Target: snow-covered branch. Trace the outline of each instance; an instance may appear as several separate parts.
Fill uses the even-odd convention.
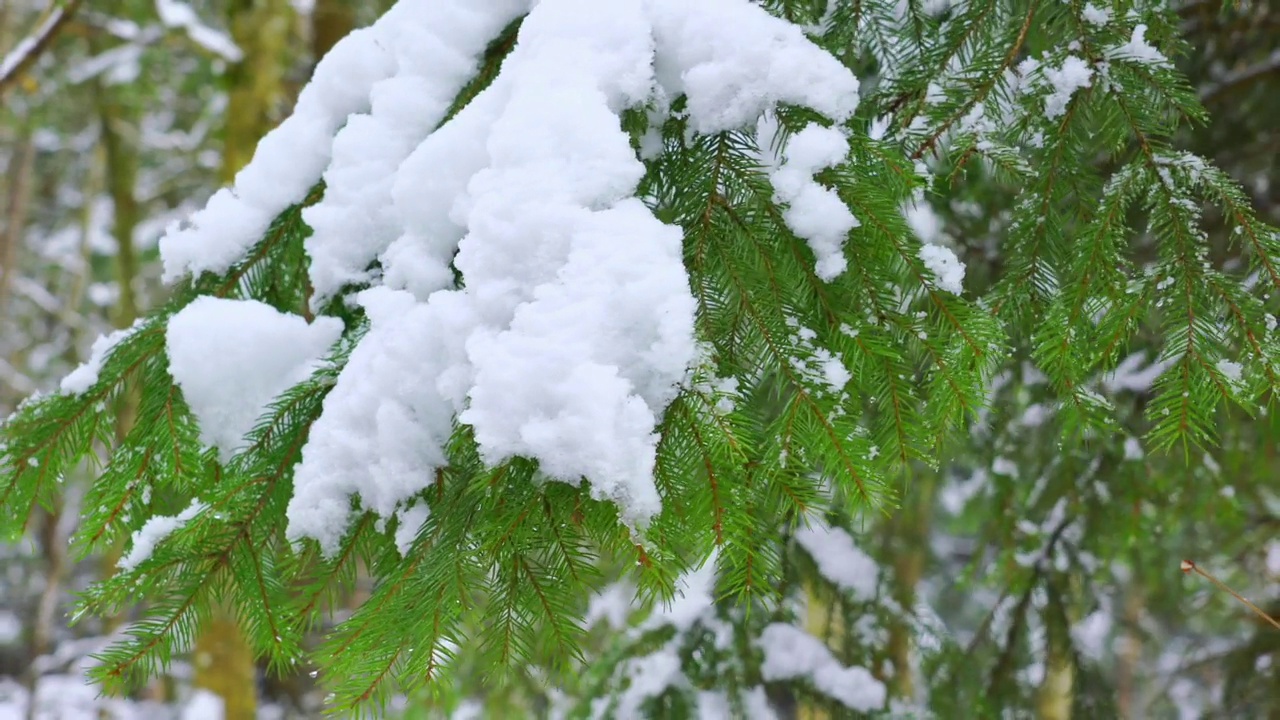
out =
[[[81,4],[81,0],[70,0],[64,5],[52,10],[32,34],[22,40],[0,60],[0,97],[4,96],[8,89],[38,58],[46,50],[58,33],[74,15]]]

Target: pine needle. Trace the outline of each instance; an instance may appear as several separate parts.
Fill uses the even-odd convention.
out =
[[[1280,630],[1280,622],[1226,585],[1211,574],[1203,570],[1193,562],[1189,560],[1182,560],[1180,567],[1184,574],[1194,572],[1204,577],[1221,589],[1230,594],[1267,622]]]

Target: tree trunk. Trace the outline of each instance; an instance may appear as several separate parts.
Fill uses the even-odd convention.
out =
[[[194,673],[194,685],[218,695],[224,702],[224,720],[253,720],[256,716],[256,667],[252,651],[245,640],[237,619],[230,608],[219,602],[215,602],[211,616],[200,632],[196,640],[193,657]]]
[[[888,524],[890,535],[886,557],[893,557],[892,596],[904,614],[914,613],[917,587],[922,577],[928,557],[928,538],[936,479],[931,475],[925,475],[918,478],[906,493],[902,508]],[[904,700],[912,700],[916,691],[911,663],[913,629],[907,618],[889,623],[888,657],[894,666],[889,687],[890,696]]]
[[[233,38],[244,54],[242,60],[227,70],[228,100],[221,180],[228,184],[234,180],[235,173],[251,159],[258,141],[275,125],[284,104],[285,94],[284,78],[290,34],[291,10],[288,0],[233,0],[231,7],[229,22]]]
[[[1142,589],[1142,584],[1135,579],[1125,588],[1124,601],[1124,611],[1118,661],[1116,672],[1116,703],[1122,719],[1131,720],[1146,716],[1145,704],[1138,687],[1138,669],[1142,662],[1142,633],[1138,630],[1145,604]]]
[[[1064,579],[1059,585],[1051,580],[1045,584],[1050,597],[1048,605],[1042,615],[1046,638],[1044,663],[1045,673],[1037,694],[1037,719],[1042,720],[1071,720],[1074,698],[1075,663],[1070,628],[1075,620],[1067,604]]]
[[[1072,715],[1074,676],[1074,664],[1070,654],[1069,646],[1064,647],[1062,642],[1050,641],[1045,664],[1045,677],[1040,687],[1037,702],[1037,717],[1041,720],[1070,720]]]
[[[313,60],[317,62],[343,37],[352,31],[356,24],[357,4],[352,0],[317,0],[311,16],[311,43]]]

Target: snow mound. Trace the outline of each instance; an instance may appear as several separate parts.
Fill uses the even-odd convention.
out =
[[[336,318],[321,317],[309,325],[302,317],[283,313],[268,305],[255,301],[200,297],[170,319],[166,342],[171,374],[197,419],[202,441],[218,449],[223,460],[231,459],[273,399],[313,374],[319,360],[340,337],[344,324]]]

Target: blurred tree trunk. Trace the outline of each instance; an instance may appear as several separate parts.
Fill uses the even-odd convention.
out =
[[[1120,717],[1127,720],[1145,715],[1137,685],[1140,665],[1142,657],[1142,644],[1139,624],[1142,618],[1144,606],[1142,587],[1136,579],[1129,583],[1125,593],[1122,625],[1123,633],[1118,654],[1117,683],[1117,703]]]
[[[221,180],[230,184],[236,172],[250,160],[260,138],[275,125],[286,98],[284,83],[288,56],[292,10],[288,0],[232,0],[229,21],[232,37],[243,53],[243,60],[227,69],[228,99]]]
[[[13,274],[20,257],[20,248],[31,196],[31,180],[34,167],[35,150],[28,127],[24,126],[21,136],[16,145],[16,149],[10,160],[10,166],[5,174],[7,187],[3,230],[0,234],[0,317],[5,316]]]
[[[261,137],[275,125],[286,98],[285,77],[287,67],[292,11],[289,0],[232,0],[228,19],[232,37],[243,53],[243,59],[227,71],[228,101],[220,180],[230,184],[239,170],[250,161]],[[253,720],[256,715],[256,669],[253,655],[232,607],[215,601],[211,616],[197,637],[194,650],[194,685],[217,694],[224,700],[224,720]]]
[[[137,319],[139,312],[135,281],[138,276],[138,260],[134,242],[137,227],[141,219],[140,209],[136,194],[138,167],[137,149],[133,141],[138,129],[136,114],[120,97],[108,89],[99,87],[99,101],[106,168],[106,188],[114,210],[112,234],[116,242],[116,279],[119,286],[119,299],[112,318],[113,324],[120,328],[128,327]],[[125,407],[117,422],[117,438],[121,439],[131,426],[135,407]]]
[[[313,59],[317,62],[342,38],[355,28],[357,17],[357,3],[353,0],[317,0],[311,17],[311,42]]]
[[[1042,720],[1071,720],[1073,710],[1076,669],[1073,642],[1069,630],[1079,621],[1068,605],[1071,595],[1069,578],[1051,575],[1045,585],[1048,596],[1048,603],[1042,614],[1046,640],[1044,661],[1044,675],[1036,697],[1036,717]]]
[[[922,578],[928,557],[929,537],[936,479],[931,473],[922,476],[906,490],[902,508],[887,522],[888,537],[886,557],[893,558],[892,594],[902,613],[911,615],[916,605],[917,588]],[[889,696],[910,701],[916,693],[911,661],[913,630],[910,622],[904,618],[889,623],[888,658],[893,666],[889,687]]]

